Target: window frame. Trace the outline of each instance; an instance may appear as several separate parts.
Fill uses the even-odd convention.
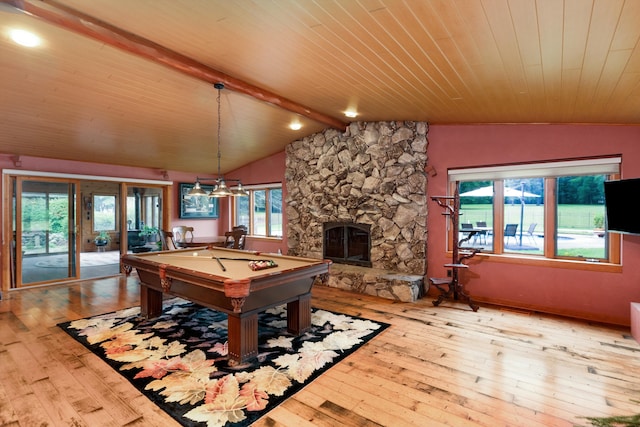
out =
[[[232,205],[232,226],[246,225],[248,229],[248,236],[255,238],[262,239],[282,240],[284,236],[272,235],[272,231],[271,210],[272,198],[270,194],[272,190],[278,190],[283,194],[283,187],[282,183],[269,183],[258,185],[248,185],[243,187],[249,194],[249,199],[248,216],[249,214],[248,224],[239,224],[237,221],[237,215],[238,211],[237,204],[239,197],[234,197]],[[254,224],[255,192],[265,191],[265,223],[266,235],[255,234]],[[284,212],[284,200],[281,199],[281,212]],[[281,223],[280,229],[283,230],[284,224]]]
[[[561,176],[605,175],[610,179],[620,179],[621,156],[614,155],[595,158],[543,162],[535,163],[492,166],[460,169],[449,169],[448,174],[448,186],[449,194],[454,194],[457,181],[472,181],[489,180],[494,182],[493,215],[493,250],[489,252],[481,252],[477,255],[501,262],[510,262],[526,264],[538,264],[550,266],[592,270],[621,271],[622,264],[621,255],[621,236],[617,233],[606,233],[604,238],[609,240],[606,245],[608,258],[606,261],[559,256],[555,254],[556,250],[557,194],[557,178]],[[544,238],[543,254],[530,255],[521,253],[504,252],[504,180],[513,178],[544,178],[544,236],[553,236]],[[447,239],[448,248],[452,247],[457,231],[449,229]]]

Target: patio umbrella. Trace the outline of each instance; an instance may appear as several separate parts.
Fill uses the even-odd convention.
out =
[[[522,246],[523,228],[523,220],[525,203],[524,199],[528,197],[542,197],[539,195],[524,191],[524,188],[520,189],[516,189],[508,187],[504,187],[504,197],[514,197],[519,198],[521,204],[520,219],[520,230],[519,234],[520,246]],[[492,197],[494,193],[492,185],[465,192],[460,194],[460,197]]]
[[[460,197],[493,197],[493,186],[486,186],[473,190],[465,192],[460,194]],[[504,197],[540,197],[540,195],[534,194],[529,192],[525,192],[519,189],[509,188],[511,187],[504,187]]]

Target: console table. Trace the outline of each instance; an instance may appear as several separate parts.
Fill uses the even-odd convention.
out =
[[[475,230],[470,231],[468,235],[462,239],[458,240],[460,207],[459,182],[455,183],[455,191],[453,196],[436,196],[430,197],[440,205],[444,210],[443,215],[448,216],[450,220],[454,237],[454,242],[452,250],[452,262],[443,265],[451,270],[451,277],[443,278],[429,278],[430,282],[439,290],[440,294],[437,299],[433,301],[433,305],[437,306],[446,299],[465,300],[475,313],[479,308],[465,291],[463,285],[459,282],[460,275],[460,271],[468,268],[464,261],[472,257],[482,249],[478,248],[463,247],[462,245],[473,237],[479,231]]]

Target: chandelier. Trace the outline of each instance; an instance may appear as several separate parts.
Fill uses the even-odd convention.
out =
[[[248,192],[243,188],[240,180],[234,179],[225,179],[221,172],[221,92],[224,87],[224,83],[215,83],[213,87],[218,91],[217,96],[217,168],[218,178],[201,178],[197,177],[194,186],[187,194],[190,196],[205,196],[219,198],[219,197],[236,196],[249,196]],[[213,181],[215,182],[213,190],[208,193],[201,187],[200,181]],[[237,187],[234,189],[230,189],[227,185],[227,181],[237,182]]]

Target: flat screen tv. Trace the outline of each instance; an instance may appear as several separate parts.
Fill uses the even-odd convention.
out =
[[[606,223],[607,231],[630,234],[640,234],[640,214],[637,207],[637,203],[640,197],[640,178],[627,179],[608,181],[604,181],[604,187],[606,214]]]

